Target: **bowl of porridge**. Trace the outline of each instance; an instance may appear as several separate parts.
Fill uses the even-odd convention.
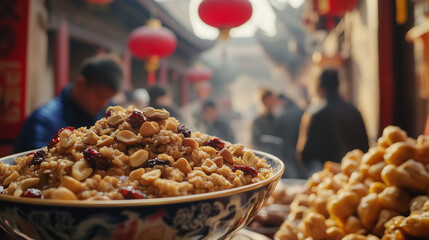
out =
[[[283,161],[267,153],[246,149],[243,145],[226,142],[216,137],[197,132],[192,132],[163,109],[147,108],[140,110],[131,106],[126,109],[116,106],[107,108],[105,117],[96,122],[93,127],[75,129],[71,127],[60,129],[48,145],[41,149],[13,155],[0,159],[0,225],[15,237],[26,239],[224,239],[248,224],[261,208],[273,191],[284,170]]]

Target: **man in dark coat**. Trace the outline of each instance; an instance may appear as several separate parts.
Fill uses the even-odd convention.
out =
[[[348,152],[355,149],[359,149],[366,153],[369,147],[367,134],[363,120],[359,111],[351,104],[344,101],[339,94],[338,90],[339,86],[338,74],[336,70],[324,70],[318,82],[318,94],[322,101],[308,109],[303,116],[301,123],[297,149],[298,157],[306,167],[309,175],[322,169],[324,162],[329,161],[340,162],[343,156]]]

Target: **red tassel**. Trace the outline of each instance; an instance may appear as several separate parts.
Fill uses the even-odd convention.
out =
[[[149,86],[152,86],[156,84],[156,77],[155,72],[149,72],[147,78],[147,82]]]

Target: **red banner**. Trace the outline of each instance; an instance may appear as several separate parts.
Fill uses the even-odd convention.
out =
[[[16,137],[25,118],[25,110],[26,104],[25,99],[26,95],[27,51],[28,36],[29,0],[1,0],[0,3],[0,140],[12,140]]]

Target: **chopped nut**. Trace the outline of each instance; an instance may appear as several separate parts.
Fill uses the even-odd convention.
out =
[[[223,157],[219,156],[220,157],[216,157],[211,160],[219,167],[217,168],[221,168],[223,165]]]
[[[178,131],[177,127],[178,127],[177,123],[173,122],[174,121],[169,121],[167,120],[165,124],[166,131],[167,130],[169,130],[173,132],[173,133],[177,133]]]
[[[243,155],[243,160],[250,166],[252,166],[254,163],[256,157],[254,153],[249,151],[246,151]]]
[[[119,126],[119,125],[125,121],[125,120],[121,115],[117,114],[115,115],[114,115],[108,118],[107,123],[109,127],[111,127],[115,128]]]
[[[149,154],[146,150],[141,149],[131,155],[129,160],[132,167],[137,167],[142,165],[148,160]]]
[[[66,129],[67,130],[65,130],[61,132],[59,137],[60,143],[63,148],[68,148],[72,146],[73,146],[76,141],[76,137],[75,134],[72,134],[71,131]]]
[[[140,180],[145,172],[145,169],[141,168],[139,168],[135,170],[130,173],[129,176],[130,180]]]
[[[172,164],[173,167],[177,168],[182,172],[186,174],[190,173],[192,170],[190,165],[188,161],[184,158],[181,158]]]
[[[229,163],[233,164],[234,162],[233,156],[230,150],[226,148],[223,148],[219,153],[220,157],[221,155],[223,159],[224,160]]]
[[[211,173],[215,172],[217,170],[217,166],[212,160],[208,159],[207,159],[203,162],[202,166],[202,170],[206,173],[208,174]]]
[[[98,141],[96,145],[96,146],[100,148],[104,146],[109,146],[113,143],[114,139],[113,137],[105,135],[103,135]]]
[[[108,113],[109,111],[118,112],[123,112],[124,110],[124,108],[118,105],[116,106],[110,106],[106,109],[105,113]]]
[[[116,136],[119,141],[124,143],[128,145],[131,145],[137,143],[139,139],[138,138],[134,133],[128,130],[123,130],[119,132],[117,136]]]
[[[80,181],[84,180],[92,174],[93,169],[91,168],[90,167],[88,162],[82,159],[73,164],[72,171],[71,173],[72,177]]]
[[[156,121],[160,121],[168,118],[170,114],[169,112],[164,109],[155,109],[152,107],[148,107],[143,110],[144,117],[145,116],[151,120]]]
[[[87,144],[95,145],[98,141],[101,138],[94,132],[95,131],[89,130],[87,134],[85,136],[83,140],[84,143]]]
[[[71,191],[68,189],[64,187],[59,187],[58,189],[54,190],[51,197],[52,199],[65,200],[77,200],[77,198],[75,194]]]
[[[141,178],[144,181],[150,183],[154,181],[159,178],[160,178],[161,174],[161,170],[159,169],[155,169],[142,175]]]
[[[19,182],[15,190],[14,195],[14,196],[18,197],[19,196],[28,188],[36,186],[39,183],[40,179],[41,178],[28,178]]]
[[[191,138],[184,138],[183,141],[183,146],[188,147],[192,147],[190,148],[197,149],[199,146],[199,144],[195,139]]]
[[[152,121],[150,122],[144,122],[141,127],[140,129],[140,133],[142,137],[149,137],[153,135],[154,134],[160,130],[159,126],[157,122]]]
[[[60,185],[62,187],[64,187],[75,193],[77,193],[81,191],[82,190],[82,186],[81,182],[80,182],[74,178],[73,178],[69,176],[64,176]]]

